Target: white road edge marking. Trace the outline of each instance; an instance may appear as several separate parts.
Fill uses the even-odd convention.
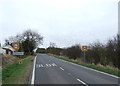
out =
[[[61,67],[58,67],[62,70],[65,70]]]
[[[34,60],[33,70],[32,75],[31,84],[34,84],[35,76],[35,69],[36,59],[37,55]]]
[[[114,75],[113,75],[103,72],[93,69],[80,65],[70,62],[60,59],[58,60],[60,60],[71,64],[85,68],[91,70],[104,74],[115,78],[120,78],[118,77]],[[57,57],[57,59],[58,59],[58,58]]]
[[[88,86],[86,83],[79,79],[76,80],[78,81],[87,86]]]

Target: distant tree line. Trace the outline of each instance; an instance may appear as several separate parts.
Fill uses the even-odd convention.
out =
[[[60,55],[60,52],[64,49],[60,48],[52,47],[48,47],[47,49],[43,48],[38,48],[36,51],[36,53],[49,53],[57,55]]]

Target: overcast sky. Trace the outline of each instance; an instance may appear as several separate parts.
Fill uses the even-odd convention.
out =
[[[67,47],[76,44],[80,44],[82,45],[92,43],[99,40],[100,42],[104,43],[109,39],[114,37],[118,32],[118,1],[120,0],[0,0],[0,38],[2,43],[5,38],[12,36],[17,35],[15,34],[21,33],[27,29],[31,28],[30,29],[40,33],[44,38],[44,45],[40,46],[41,47],[48,47],[50,42],[54,42],[59,47]]]

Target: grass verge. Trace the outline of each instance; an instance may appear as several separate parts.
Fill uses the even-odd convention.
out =
[[[34,58],[31,57],[33,56],[29,57],[25,59],[22,60],[21,64],[17,63],[13,64],[8,66],[2,70],[2,84],[27,84],[28,82],[30,72],[32,67],[32,62],[30,61]]]
[[[84,64],[74,60],[69,59],[64,57],[51,54],[47,54],[49,55],[63,60],[77,64],[83,66],[94,69],[100,71],[114,75],[120,77],[120,70],[111,69],[106,67],[101,67],[97,65],[89,64]]]
[[[2,70],[0,68],[0,86],[2,83]]]

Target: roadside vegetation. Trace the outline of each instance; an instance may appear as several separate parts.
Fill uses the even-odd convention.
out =
[[[88,45],[88,51],[86,52],[85,61],[84,60],[84,54],[81,50],[81,46],[83,45],[78,44],[70,46],[71,47],[64,48],[60,48],[56,47],[55,43],[50,43],[50,45],[47,49],[43,49],[42,47],[42,49],[38,48],[36,52],[39,53],[48,53],[56,55],[57,57],[59,56],[63,56],[61,57],[63,58],[59,57],[60,58],[64,60],[65,60],[75,63],[88,67],[101,71],[105,72],[118,76],[120,76],[120,61],[119,63],[120,59],[120,38],[118,34],[117,36],[112,39],[110,39],[105,43],[104,44],[99,42],[99,41],[93,43]]]
[[[0,85],[2,85],[2,69],[0,69]]]
[[[49,55],[63,60],[77,64],[83,66],[94,69],[100,71],[114,75],[120,77],[120,70],[116,69],[118,68],[106,67],[98,65],[90,64],[81,63],[77,60],[73,60],[65,57],[52,54],[47,54]]]
[[[2,55],[2,68],[4,68],[12,64],[16,63],[19,59],[18,57],[11,55]]]
[[[29,56],[23,59],[21,59],[17,62],[13,64],[11,64],[7,66],[4,68],[3,67],[2,74],[2,82],[3,86],[5,84],[27,84],[29,80],[29,77],[31,72],[30,72],[32,69],[32,64],[33,56]]]

